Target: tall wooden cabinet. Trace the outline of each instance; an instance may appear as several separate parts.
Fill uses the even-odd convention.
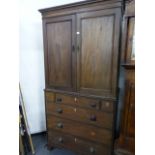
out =
[[[122,117],[121,124],[120,136],[116,142],[116,148],[120,153],[123,152],[127,154],[125,155],[133,154],[131,155],[135,154],[135,60],[134,41],[134,37],[135,17],[135,1],[133,0],[132,1],[126,2],[126,6],[124,18],[123,40],[122,49],[122,67],[124,68],[125,76],[125,84],[124,82],[125,87],[125,91]]]
[[[120,0],[99,0],[97,1],[91,0],[81,2],[50,8],[39,10],[42,14],[43,24],[44,48],[45,72],[46,85],[45,92],[46,112],[46,116],[48,135],[48,147],[63,147],[74,151],[80,154],[111,155],[113,150],[114,131],[115,109],[117,98],[118,65],[119,55],[120,32],[122,1]]]

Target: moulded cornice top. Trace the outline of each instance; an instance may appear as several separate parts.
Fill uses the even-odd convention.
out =
[[[91,4],[101,2],[113,3],[117,2],[121,2],[124,0],[85,0],[87,1],[82,1],[74,3],[67,4],[53,7],[45,8],[43,9],[39,9],[39,12],[44,13],[45,12],[58,10],[63,9],[74,7],[88,5],[86,4]]]

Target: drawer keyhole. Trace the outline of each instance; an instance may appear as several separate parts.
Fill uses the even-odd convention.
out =
[[[75,143],[77,142],[77,138],[74,139]]]
[[[62,123],[58,123],[57,126],[59,128],[63,128],[63,124]]]
[[[90,147],[90,153],[94,154],[95,153],[95,149],[92,147]]]
[[[63,138],[61,137],[57,140],[61,143],[63,143]]]
[[[74,112],[77,112],[77,110],[78,109],[74,108]]]
[[[110,103],[108,102],[106,102],[105,105],[107,107],[109,107]]]

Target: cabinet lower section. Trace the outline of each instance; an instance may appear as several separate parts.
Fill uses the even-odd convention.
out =
[[[89,141],[82,139],[77,136],[69,135],[71,134],[66,134],[62,132],[59,132],[54,130],[50,130],[48,134],[48,145],[52,147],[54,146],[56,147],[65,148],[76,152],[81,155],[87,155],[91,154],[98,155],[109,155],[111,154],[111,150],[110,147],[105,146],[101,144],[99,144]]]
[[[105,99],[98,98],[86,97],[82,96],[82,97],[78,94],[71,95],[48,91],[45,91],[46,109],[46,117],[48,133],[48,147],[57,147],[70,149],[82,155],[94,154],[97,155],[112,155],[113,141],[114,115],[114,101],[109,99],[103,100]]]

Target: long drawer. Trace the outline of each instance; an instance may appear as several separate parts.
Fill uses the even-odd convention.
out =
[[[107,145],[111,145],[112,139],[112,131],[105,129],[95,127],[91,125],[87,125],[83,123],[79,123],[75,121],[71,121],[66,119],[61,119],[52,115],[47,115],[47,122],[48,130],[53,129],[59,131],[61,131],[67,134],[71,134],[83,138],[97,142],[102,143]]]
[[[100,110],[108,112],[113,112],[114,106],[114,105],[113,101],[98,99],[83,97],[78,96],[74,96],[58,93],[49,92],[45,92],[46,97],[46,101],[49,102],[53,102],[59,104],[67,104],[69,105],[82,107]]]
[[[81,154],[86,155],[92,154],[97,155],[110,155],[110,147],[106,147],[103,145],[99,145],[95,143],[93,143],[89,141],[84,140],[75,136],[70,136],[72,135],[61,133],[63,132],[58,132],[53,130],[50,130],[49,134],[48,132],[48,141],[49,145],[53,146],[64,147],[70,149],[75,150]]]
[[[57,104],[49,102],[46,106],[47,110],[47,114],[52,114],[56,116],[59,116],[63,118],[66,118],[83,122],[94,125],[110,129],[112,129],[113,121],[113,115],[112,113],[108,113],[97,110],[88,109],[72,106],[70,106],[62,104]]]

